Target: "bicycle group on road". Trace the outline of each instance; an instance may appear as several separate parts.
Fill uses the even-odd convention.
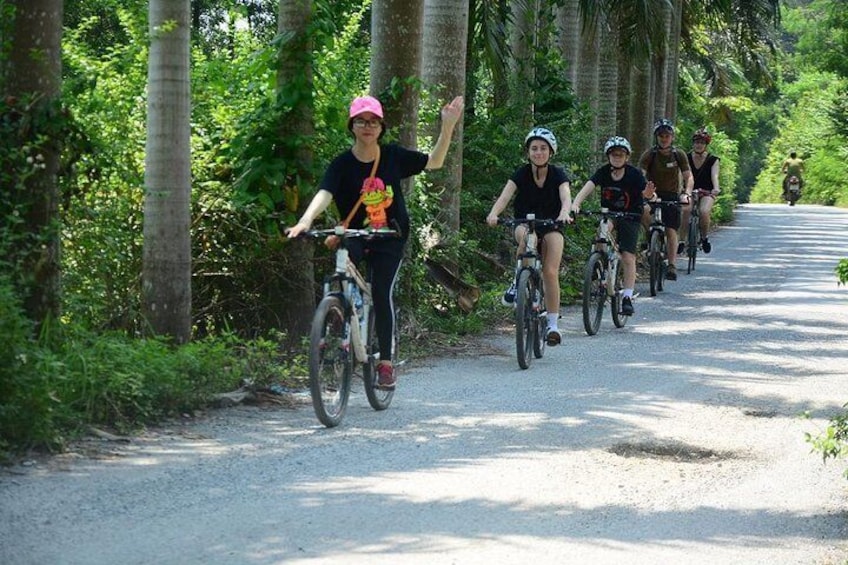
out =
[[[561,344],[562,336],[558,326],[560,307],[560,270],[565,241],[564,227],[574,222],[587,198],[599,187],[601,208],[606,212],[602,234],[613,254],[615,289],[612,312],[619,328],[635,311],[633,302],[636,277],[636,260],[640,235],[655,227],[651,203],[660,202],[667,265],[663,278],[677,280],[676,257],[686,246],[679,237],[679,228],[687,226],[695,191],[700,195],[696,216],[700,221],[698,247],[708,254],[712,248],[708,238],[710,210],[719,191],[719,159],[706,151],[712,137],[704,128],[692,136],[693,148],[689,154],[673,145],[675,130],[671,121],[662,118],[653,127],[655,145],[640,156],[637,167],[628,163],[633,149],[627,139],[618,135],[608,139],[603,149],[607,163],[597,169],[572,200],[570,174],[551,162],[559,149],[555,134],[546,127],[534,127],[524,138],[526,160],[507,181],[486,218],[488,225],[509,224],[516,243],[516,273],[501,301],[507,305],[516,305],[520,272],[528,270],[524,292],[527,301],[536,300],[518,341],[528,363],[530,349],[541,357],[541,347]],[[347,128],[354,139],[351,148],[338,155],[329,165],[310,204],[297,223],[286,230],[289,239],[319,233],[310,229],[315,219],[333,203],[343,221],[324,243],[335,250],[348,229],[353,235],[336,258],[351,265],[366,262],[365,277],[338,262],[335,277],[339,288],[334,290],[325,285],[325,297],[337,306],[321,311],[339,310],[341,333],[339,339],[341,354],[333,356],[328,352],[329,334],[337,331],[329,321],[313,324],[313,344],[310,355],[327,358],[330,373],[338,370],[349,376],[352,359],[349,342],[352,337],[364,359],[365,373],[374,373],[368,390],[394,391],[396,379],[394,372],[395,311],[393,293],[410,230],[409,214],[400,184],[403,179],[443,165],[454,129],[463,114],[464,100],[459,95],[441,109],[441,130],[430,154],[381,141],[386,132],[382,103],[372,96],[357,96],[349,106]],[[373,307],[373,320],[361,320],[365,334],[374,331],[373,342],[360,335],[354,303],[364,293]],[[390,231],[397,237],[362,238],[363,230]],[[336,426],[346,403],[346,390],[343,404],[325,420]],[[514,223],[499,218],[513,200]],[[339,384],[324,386],[323,394],[336,395]],[[387,407],[390,396],[372,404],[379,409]],[[534,242],[534,249],[528,249],[528,241]]]
[[[563,224],[571,223],[588,197],[599,187],[601,208],[616,213],[611,220],[615,250],[619,252],[623,271],[620,307],[622,315],[629,316],[635,313],[633,302],[636,278],[636,261],[640,234],[645,234],[643,246],[647,251],[653,210],[661,209],[661,222],[665,237],[665,255],[664,279],[677,280],[676,258],[687,246],[679,233],[682,226],[689,227],[692,208],[698,195],[696,217],[698,221],[695,243],[689,245],[710,253],[712,246],[709,241],[710,213],[719,191],[719,158],[706,150],[712,138],[705,128],[699,129],[692,136],[693,148],[690,154],[674,146],[675,129],[671,121],[664,118],[655,122],[653,130],[655,144],[639,157],[638,168],[628,163],[633,149],[626,137],[614,136],[607,140],[603,149],[607,163],[598,168],[571,201],[570,178],[561,168],[550,165],[550,159],[557,151],[556,137],[549,129],[536,127],[526,135],[524,146],[529,162],[516,170],[493,205],[487,217],[488,225],[497,225],[499,216],[515,195],[514,213],[517,218],[533,213],[536,219],[555,218]],[[559,288],[558,276],[563,246],[562,231],[552,229],[540,235],[540,250],[545,271],[544,283]],[[547,345],[558,345],[561,341],[555,320],[559,307],[558,294],[549,298],[547,306],[548,318]],[[523,253],[526,229],[521,226],[514,229],[518,255]],[[512,305],[515,299],[515,281],[504,293],[502,303]]]

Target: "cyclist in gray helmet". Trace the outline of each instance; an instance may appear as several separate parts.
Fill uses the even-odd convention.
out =
[[[581,204],[599,186],[601,190],[601,206],[617,212],[628,212],[641,215],[645,198],[654,197],[654,186],[647,182],[641,171],[627,163],[632,151],[629,141],[625,137],[613,136],[606,141],[604,152],[608,162],[596,170],[591,179],[587,181],[574,198],[571,208],[575,214],[579,213]],[[640,224],[639,215],[632,218],[623,217],[615,220],[616,236],[620,251],[623,270],[623,283],[621,313],[628,316],[634,314],[633,297],[636,278],[636,253]]]

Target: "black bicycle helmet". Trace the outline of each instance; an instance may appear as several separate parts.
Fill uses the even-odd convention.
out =
[[[653,130],[654,136],[663,131],[667,131],[673,134],[675,130],[674,131],[674,126],[672,121],[666,118],[661,118],[655,122]]]

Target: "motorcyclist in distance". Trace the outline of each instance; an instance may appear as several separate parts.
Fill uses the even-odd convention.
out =
[[[788,200],[788,192],[789,180],[792,176],[796,176],[799,181],[799,186],[802,191],[805,183],[802,175],[804,171],[804,160],[798,157],[796,152],[792,151],[787,159],[782,163],[781,172],[785,175],[783,181],[783,193],[782,195],[784,200]]]

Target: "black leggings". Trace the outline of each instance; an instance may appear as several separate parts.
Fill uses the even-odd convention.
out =
[[[360,239],[351,239],[347,243],[351,258],[359,268],[364,256],[366,264],[366,279],[370,281],[375,313],[375,323],[381,360],[391,361],[394,354],[392,346],[395,329],[395,312],[393,300],[393,290],[404,254],[405,240],[399,239],[386,239],[367,242]]]

